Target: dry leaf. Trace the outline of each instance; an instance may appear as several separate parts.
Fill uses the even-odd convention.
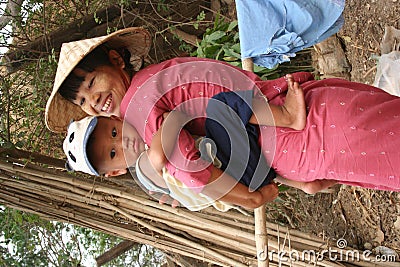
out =
[[[383,232],[379,229],[377,229],[376,236],[374,240],[372,240],[380,244],[383,242],[385,237]]]
[[[351,37],[349,36],[341,36],[342,39],[345,40],[346,43],[351,43],[352,41]]]
[[[400,216],[397,216],[397,219],[394,223],[394,225],[395,229],[400,230]]]

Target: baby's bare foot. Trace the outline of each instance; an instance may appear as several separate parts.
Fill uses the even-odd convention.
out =
[[[289,122],[289,127],[290,127],[296,130],[301,130],[305,128],[306,122],[306,107],[303,90],[300,85],[296,82],[291,74],[286,75],[288,86],[288,90],[285,102],[282,106],[287,117]]]

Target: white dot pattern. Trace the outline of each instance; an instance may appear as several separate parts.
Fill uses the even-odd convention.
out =
[[[298,133],[282,128],[277,131],[277,147],[275,158],[271,159],[273,163],[273,167],[279,170],[279,174],[289,179],[304,181],[311,181],[317,179],[335,179],[347,184],[363,186],[368,188],[385,189],[400,191],[400,137],[398,133],[400,128],[400,99],[367,85],[358,85],[367,88],[348,88],[336,86],[334,91],[332,87],[326,89],[305,91],[308,110],[306,129]],[[347,82],[348,87],[354,85]],[[329,86],[329,80],[326,85]],[[265,154],[268,160],[268,154]]]
[[[280,175],[289,179],[307,181],[324,178],[339,180],[344,183],[361,185],[372,188],[400,190],[400,139],[398,135],[400,127],[400,100],[368,85],[358,84],[336,79],[325,79],[327,80],[303,83],[308,113],[306,128],[301,131],[294,131],[288,128],[277,128],[275,149],[263,149],[264,155]],[[139,131],[143,131],[147,143],[151,143],[150,136],[158,130],[155,121],[163,114],[151,114],[145,105],[158,97],[159,90],[163,92],[168,105],[175,106],[191,98],[205,98],[220,92],[222,83],[227,88],[250,88],[233,82],[237,77],[233,77],[232,67],[198,68],[196,64],[188,61],[184,69],[180,68],[172,72],[162,73],[163,69],[152,68],[151,71],[137,73],[131,87],[143,92],[136,100],[131,111],[133,124]],[[286,94],[287,85],[283,78],[275,81],[256,81],[265,97],[273,103],[283,103],[283,98]],[[187,111],[192,114],[205,114],[198,110],[198,106],[188,106]],[[214,77],[215,81],[202,82],[201,73]],[[184,178],[186,182],[198,186],[202,185],[197,179]],[[184,80],[188,77],[196,83],[175,84],[176,80]],[[301,83],[308,79],[304,73],[295,77]],[[176,168],[173,173],[177,176],[186,171]],[[144,87],[145,80],[151,80],[151,86]],[[260,127],[260,131],[268,132],[270,127]],[[183,152],[190,148],[184,143],[181,147]],[[172,90],[165,94],[165,89]],[[135,79],[142,81],[135,83]]]

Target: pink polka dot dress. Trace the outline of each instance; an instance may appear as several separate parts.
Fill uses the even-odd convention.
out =
[[[288,179],[302,181],[311,181],[319,179],[333,179],[341,183],[376,189],[400,191],[400,98],[389,94],[375,87],[339,79],[330,79],[315,81],[310,73],[301,72],[293,74],[294,79],[303,86],[307,108],[307,121],[305,129],[300,132],[292,129],[260,126],[260,143],[265,157],[278,174]],[[163,113],[176,109],[180,110],[196,118],[191,124],[181,131],[177,147],[166,166],[172,175],[194,190],[200,192],[210,177],[211,169],[209,163],[201,159],[190,134],[200,135],[204,134],[204,125],[205,111],[209,98],[221,92],[254,89],[256,97],[265,97],[271,104],[283,105],[288,85],[284,78],[267,81],[263,81],[253,73],[242,70],[225,63],[209,59],[189,58],[176,58],[146,68],[138,72],[133,78],[130,87],[121,104],[121,117],[134,126],[149,146],[153,135],[161,126],[163,119]]]
[[[388,94],[380,89],[363,84],[351,82],[340,79],[329,79],[320,81],[309,81],[301,84],[304,89],[306,102],[308,111],[306,128],[301,131],[296,131],[286,128],[276,128],[276,142],[269,142],[272,132],[271,128],[262,127],[264,152],[274,168],[279,174],[288,179],[302,181],[312,181],[318,179],[330,179],[337,180],[341,183],[376,189],[400,191],[400,98]],[[283,85],[280,95],[277,90],[269,94],[270,103],[281,104],[284,98],[285,89]],[[271,143],[276,144],[275,153],[271,153]]]

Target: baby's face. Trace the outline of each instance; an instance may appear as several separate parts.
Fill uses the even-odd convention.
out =
[[[138,157],[145,149],[145,143],[134,127],[117,119],[109,118],[99,117],[96,127],[91,135],[93,141],[89,148],[89,153],[91,156],[91,162],[94,167],[101,174],[107,173],[118,170],[125,170],[128,166],[132,166],[136,161]]]

